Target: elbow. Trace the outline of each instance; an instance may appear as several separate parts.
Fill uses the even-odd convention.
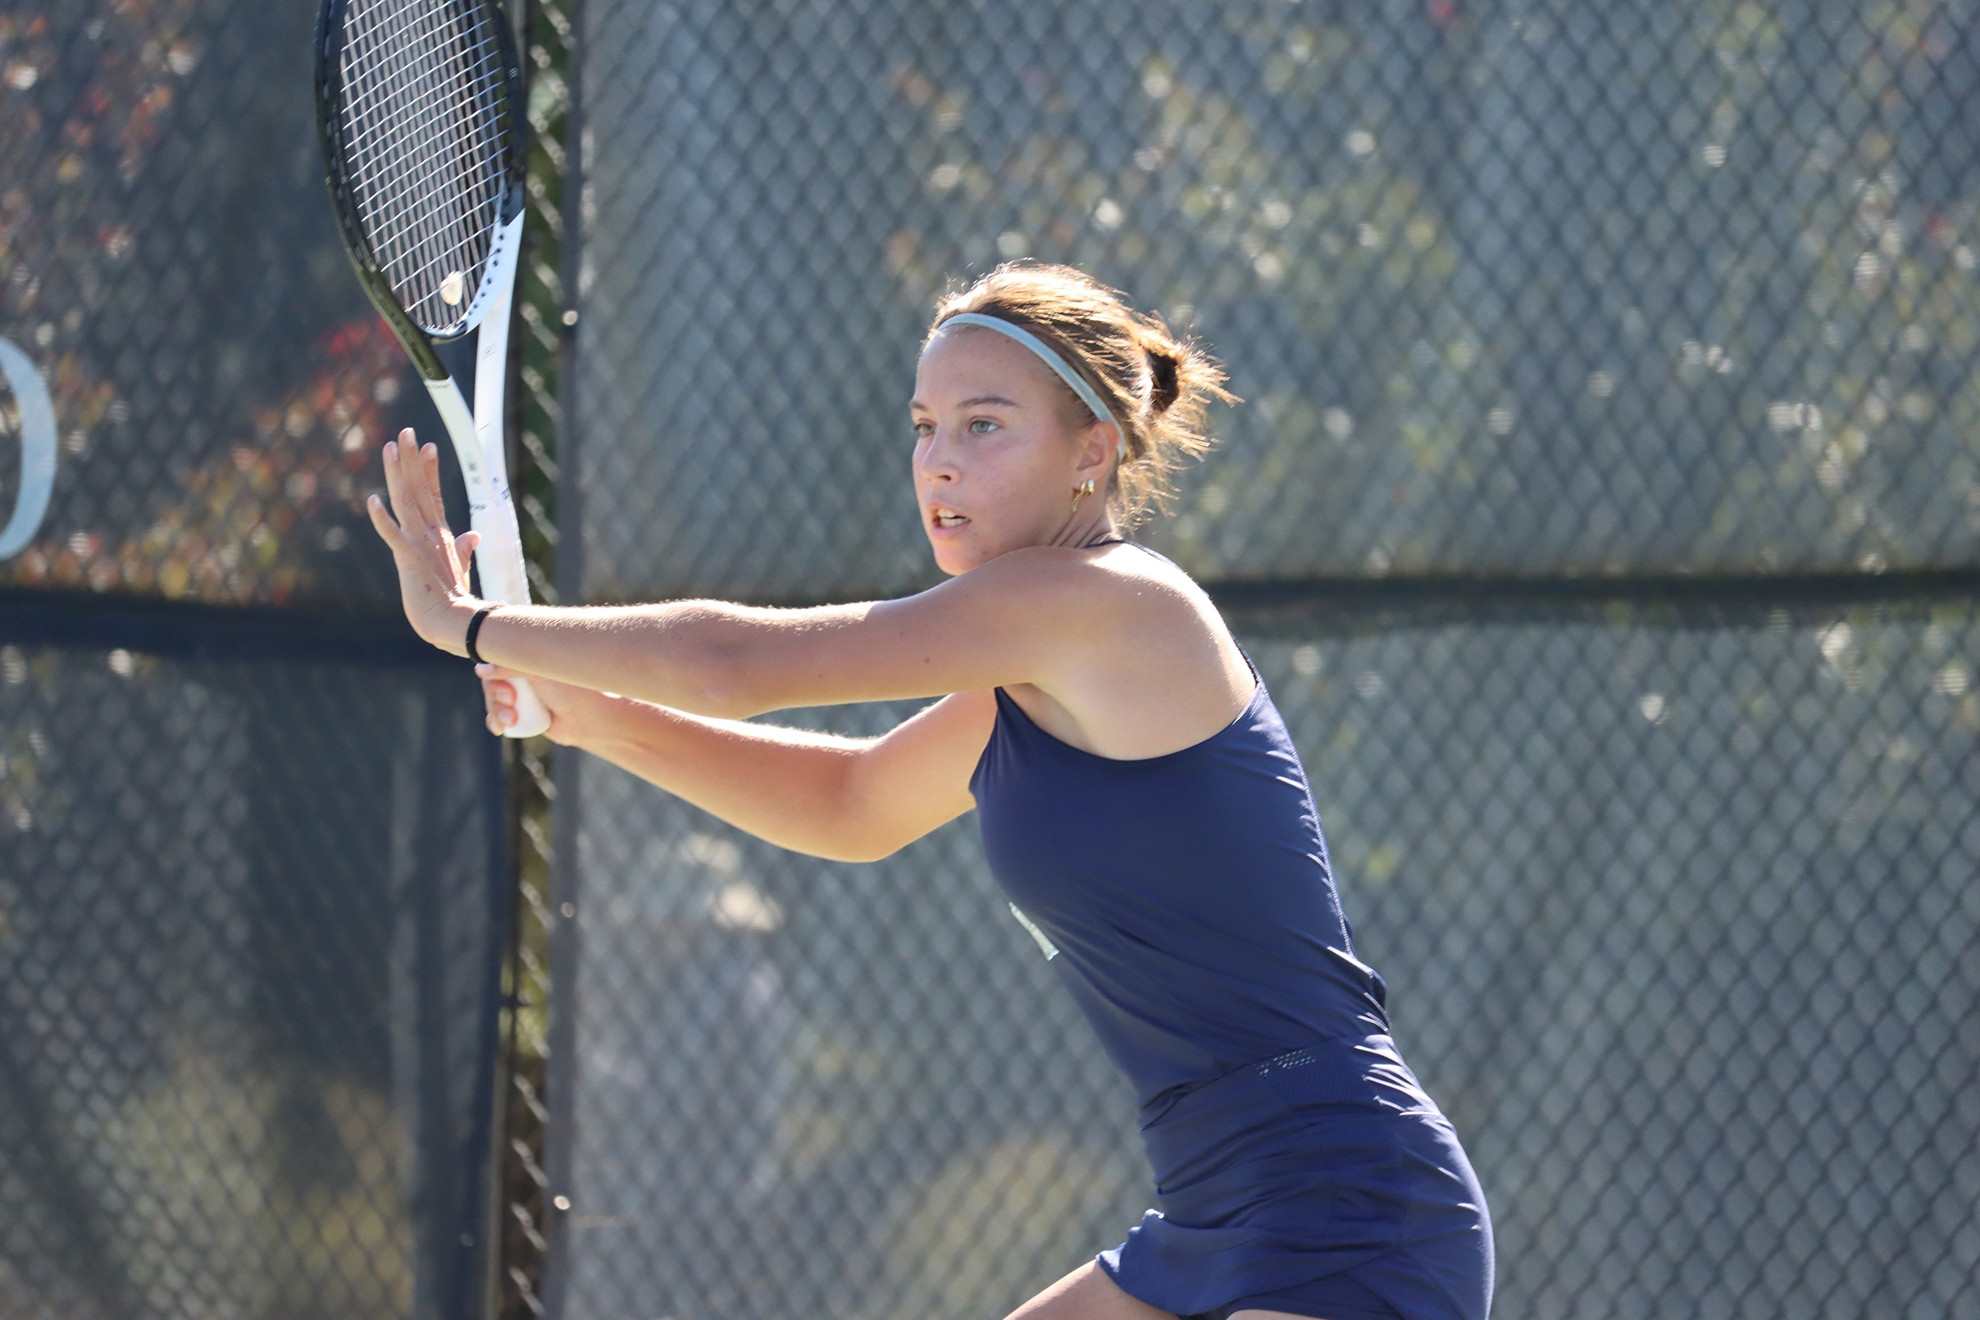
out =
[[[875,863],[890,857],[904,845],[898,842],[890,843],[869,838],[853,837],[835,841],[832,847],[818,854],[827,860],[858,864]]]
[[[716,718],[744,719],[804,704],[814,684],[807,684],[807,667],[791,644],[792,627],[773,622],[778,611],[711,601],[688,601],[668,606],[665,662],[668,682],[676,697],[662,703]]]
[[[744,720],[776,708],[764,702],[746,673],[745,659],[739,648],[712,641],[700,641],[677,653],[671,666],[674,692],[666,704],[704,717]]]
[[[838,759],[829,799],[830,803],[829,856],[831,860],[854,863],[877,862],[895,854],[910,841],[887,827],[884,814],[874,809],[870,786],[861,776],[872,747],[868,745]]]

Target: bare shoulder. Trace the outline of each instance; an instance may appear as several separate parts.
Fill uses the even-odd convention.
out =
[[[967,625],[976,645],[1001,646],[1028,637],[1059,656],[1118,640],[1121,629],[1169,626],[1187,629],[1216,617],[1208,598],[1179,568],[1129,545],[1101,548],[1029,547],[1013,550],[914,596],[869,606],[875,620],[935,620]]]
[[[1131,544],[1117,543],[1098,548],[1032,547],[1011,551],[954,580],[954,585],[968,584],[982,593],[1023,597],[1028,605],[1047,601],[1130,614],[1147,610],[1216,616],[1208,595],[1185,571],[1167,559]]]
[[[1090,552],[1094,569],[1131,586],[1136,598],[1159,604],[1184,604],[1193,609],[1204,608],[1214,610],[1207,593],[1181,567],[1165,557],[1136,544],[1118,543]]]
[[[1186,571],[1166,558],[1135,545],[1123,543],[1073,554],[1085,560],[1078,583],[1085,604],[1115,643],[1140,646],[1158,642],[1170,647],[1204,645],[1220,651],[1230,635],[1209,595]]]
[[[1248,703],[1256,680],[1208,594],[1177,565],[1135,546],[1123,544],[1096,550],[1027,550],[1004,558],[1037,558],[1036,578],[1074,625],[1077,662],[1054,675],[1052,682],[1011,687],[1010,694],[1045,731],[1078,748],[1115,759],[1135,759],[1166,754],[1197,743],[1228,724]]]

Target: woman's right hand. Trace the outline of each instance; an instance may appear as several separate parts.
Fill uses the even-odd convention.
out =
[[[517,719],[515,680],[527,677],[530,686],[552,717],[545,735],[557,744],[573,745],[597,729],[613,698],[606,694],[485,663],[475,669],[481,679],[486,706],[486,725],[498,737]]]

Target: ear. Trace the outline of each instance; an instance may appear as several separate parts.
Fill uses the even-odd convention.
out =
[[[1118,426],[1112,423],[1096,420],[1088,425],[1083,433],[1075,473],[1081,480],[1090,477],[1103,486],[1107,470],[1116,456],[1121,442]]]

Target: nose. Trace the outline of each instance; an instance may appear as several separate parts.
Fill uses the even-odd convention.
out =
[[[956,463],[956,449],[945,426],[937,425],[934,431],[917,449],[914,466],[916,475],[919,479],[933,483],[952,483],[958,474]]]

